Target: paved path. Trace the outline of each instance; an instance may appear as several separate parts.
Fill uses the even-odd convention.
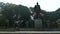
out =
[[[0,33],[60,33],[60,31],[0,31]]]

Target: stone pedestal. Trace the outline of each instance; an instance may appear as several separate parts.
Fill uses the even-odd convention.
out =
[[[35,28],[42,29],[42,20],[40,19],[35,19],[34,22]]]

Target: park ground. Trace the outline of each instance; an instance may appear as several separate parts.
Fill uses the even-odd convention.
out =
[[[30,28],[0,28],[0,31],[60,31],[60,28],[46,28],[42,29]]]

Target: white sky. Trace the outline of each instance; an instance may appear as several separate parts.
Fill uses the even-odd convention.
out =
[[[0,2],[8,3],[6,2],[16,4],[18,5],[19,4],[29,7],[34,7],[36,4],[36,2],[39,2],[39,4],[41,7],[41,9],[48,11],[54,11],[60,7],[60,0],[0,0]]]

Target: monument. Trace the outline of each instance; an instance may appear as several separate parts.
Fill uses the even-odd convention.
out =
[[[35,28],[42,29],[42,18],[40,6],[38,3],[38,1],[36,6],[35,4],[34,11],[34,24]]]

